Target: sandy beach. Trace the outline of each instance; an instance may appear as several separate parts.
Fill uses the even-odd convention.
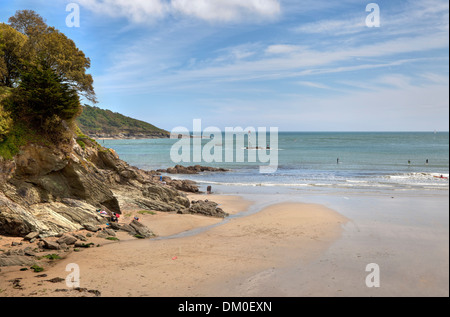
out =
[[[283,203],[270,206],[258,212],[239,217],[239,213],[248,210],[253,203],[238,196],[214,195],[201,197],[194,195],[190,199],[208,199],[216,202],[232,216],[225,220],[194,215],[183,215],[164,213],[140,215],[140,221],[148,226],[159,238],[148,240],[137,240],[124,233],[118,233],[119,242],[96,238],[91,241],[102,246],[66,254],[64,258],[46,266],[43,273],[21,272],[19,267],[2,268],[0,275],[0,296],[42,296],[49,297],[72,296],[94,296],[99,294],[106,297],[144,296],[153,297],[232,296],[251,296],[261,291],[256,288],[274,271],[289,266],[309,263],[325,252],[342,234],[342,227],[348,220],[331,209],[315,204]],[[70,272],[66,270],[67,265],[74,263],[80,268],[80,288],[93,292],[81,292],[66,288],[65,278]],[[170,238],[170,237],[197,228],[209,228],[192,235]],[[135,214],[130,211],[120,219],[125,223]],[[14,288],[12,281],[20,278],[20,288]],[[5,237],[0,244],[5,245],[10,241]],[[58,283],[51,283],[56,278]],[[270,296],[283,295],[274,293]]]

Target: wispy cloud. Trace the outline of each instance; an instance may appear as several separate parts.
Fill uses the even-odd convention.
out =
[[[299,81],[297,83],[303,86],[310,87],[310,88],[323,89],[333,89],[327,85],[321,83],[306,81]]]
[[[76,0],[79,4],[95,13],[115,17],[123,17],[134,23],[143,23],[150,22],[170,16],[181,16],[190,17],[211,22],[239,22],[251,20],[260,20],[273,19],[277,17],[281,14],[281,6],[278,0],[172,0]]]
[[[433,31],[448,31],[449,27],[449,4],[447,1],[435,0],[425,0],[423,1],[414,1],[396,2],[394,6],[390,6],[388,10],[386,5],[380,5],[380,9],[381,27],[383,36],[407,34],[422,34]],[[305,23],[293,28],[292,31],[302,34],[319,34],[337,36],[345,36],[366,33],[367,29],[364,13],[362,9],[360,12],[355,12],[347,13],[346,15],[331,19],[324,19],[308,23]]]
[[[128,77],[117,73],[113,78],[120,78],[122,83],[118,86],[114,85],[114,90],[125,84],[126,89],[149,89],[156,86],[170,86],[186,83],[198,83],[200,88],[204,82],[243,82],[267,80],[276,80],[303,77],[313,75],[352,72],[371,69],[387,68],[404,64],[413,64],[424,60],[422,59],[414,59],[396,58],[397,55],[410,54],[448,47],[447,43],[439,33],[431,36],[403,37],[392,40],[360,46],[354,46],[324,51],[312,47],[289,45],[272,45],[264,47],[256,45],[251,48],[245,46],[234,48],[224,49],[220,55],[213,59],[198,61],[189,68],[165,68],[163,73],[147,79],[143,78],[144,73],[155,73],[154,65],[149,64],[153,69],[147,69],[146,67],[134,68],[135,74],[130,73]],[[129,58],[116,64],[115,69],[130,69],[120,64],[129,63]],[[132,60],[137,61],[145,59],[146,50],[142,50],[142,57],[135,56]],[[381,61],[363,62],[367,58],[381,58]],[[401,84],[398,77],[397,82],[392,84]],[[131,82],[127,83],[127,77]]]
[[[365,19],[360,16],[358,17],[354,17],[350,19],[332,20],[322,20],[315,22],[310,23],[299,26],[293,29],[293,31],[298,33],[317,34],[322,33],[335,35],[347,35],[361,32],[366,30]]]
[[[281,12],[281,7],[278,0],[248,0],[244,1],[240,0],[171,0],[171,8],[176,12],[185,15],[194,17],[208,21],[220,21],[224,22],[237,21],[241,21],[247,18],[261,18],[272,19],[278,16]]]
[[[382,23],[380,28],[369,28],[365,25],[366,11],[360,0],[347,0],[340,2],[305,0],[311,7],[292,0],[215,0],[164,0],[142,1],[109,0],[77,0],[95,13],[124,18],[135,23],[144,23],[146,19],[158,22],[152,25],[134,25],[132,30],[122,33],[116,47],[107,57],[110,62],[95,79],[103,94],[112,100],[114,95],[125,100],[142,98],[141,105],[160,104],[159,112],[171,111],[187,118],[198,114],[212,122],[216,120],[231,122],[241,117],[258,119],[258,124],[286,126],[295,129],[339,130],[350,126],[354,129],[425,129],[435,124],[442,128],[449,121],[444,117],[448,112],[448,71],[443,69],[448,66],[448,4],[439,0],[385,2],[380,4]],[[251,24],[263,20],[272,22]],[[432,117],[441,117],[433,122]]]
[[[131,1],[125,0],[77,0],[78,3],[85,8],[95,13],[112,17],[125,17],[136,23],[140,23],[152,21],[156,19],[161,18],[167,14],[168,10],[168,6],[161,0],[135,0]]]

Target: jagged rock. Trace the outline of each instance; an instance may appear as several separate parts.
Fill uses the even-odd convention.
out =
[[[64,280],[66,279],[57,277],[49,280],[47,280],[47,282],[54,283],[60,283],[66,281]]]
[[[31,232],[40,231],[36,230],[45,226],[41,221],[32,215],[30,211],[9,199],[0,192],[0,234],[3,234],[15,236],[25,236]]]
[[[64,235],[56,241],[57,243],[61,245],[63,244],[70,245],[74,245],[75,243],[78,239],[71,235]]]
[[[4,253],[4,254],[8,256],[24,256],[24,254],[25,256],[24,249],[11,249]]]
[[[199,188],[194,181],[186,180],[173,180],[167,177],[164,177],[163,181],[165,181],[167,185],[168,185],[176,189],[184,192],[197,193],[199,192]]]
[[[100,238],[115,237],[116,235],[115,231],[111,228],[104,228],[104,229],[98,232],[96,236]]]
[[[4,254],[0,254],[0,267],[17,266],[31,266],[37,263],[36,259],[33,258],[29,256],[25,256],[15,255],[9,256]]]
[[[201,214],[206,216],[224,218],[228,216],[229,215],[222,210],[222,209],[217,207],[218,205],[217,203],[210,201],[204,201],[198,200],[200,201],[193,201],[190,207],[185,209],[178,213],[182,213]]]
[[[105,149],[92,140],[83,137],[83,149],[77,142],[75,133],[73,138],[62,144],[56,145],[49,144],[43,145],[29,144],[22,147],[19,153],[11,160],[0,159],[0,234],[24,237],[35,231],[42,238],[53,237],[61,233],[74,232],[83,229],[94,232],[98,231],[97,226],[107,223],[107,219],[100,216],[96,211],[100,209],[121,214],[121,206],[130,205],[157,211],[178,212],[190,207],[190,202],[181,191],[197,192],[198,188],[193,182],[173,180],[170,186],[164,186],[152,178],[158,173],[154,171],[147,172],[131,166],[121,160],[113,150]],[[205,171],[222,171],[223,169],[206,168],[198,166],[185,168],[177,165],[176,171],[200,172]],[[126,231],[138,231],[134,228],[121,227]],[[27,241],[35,239],[28,235]]]
[[[229,171],[227,169],[210,167],[197,165],[193,166],[189,166],[187,167],[180,165],[176,165],[175,167],[166,169],[160,169],[156,171],[158,172],[172,174],[197,174],[203,172],[225,172]]]
[[[6,184],[14,174],[15,173],[16,165],[15,161],[11,160],[7,160],[1,157],[0,158],[0,188]]]
[[[40,233],[38,232],[32,232],[30,233],[24,237],[24,240],[29,241],[30,241],[37,238],[38,237]]]
[[[137,220],[133,220],[130,224],[130,225],[136,232],[138,234],[144,238],[149,238],[155,236],[155,234],[147,227],[138,221]]]
[[[23,249],[11,249],[4,253],[2,254],[9,256],[35,256],[35,252],[33,251],[31,247],[27,247]]]
[[[143,196],[149,199],[145,200],[141,199],[139,201],[143,204],[149,209],[157,211],[177,211],[189,207],[190,203],[186,196],[178,191],[174,189],[166,187],[154,185],[148,185],[142,192]]]
[[[37,255],[36,254],[31,247],[27,247],[22,251],[24,251],[24,255],[33,257],[33,256]]]
[[[110,226],[112,229],[120,231],[118,230],[121,230],[130,233],[131,235],[135,235],[137,233],[135,229],[131,226],[127,224],[123,224],[111,223]]]
[[[84,235],[75,233],[72,233],[70,234],[79,240],[83,241],[87,241],[87,239]]]
[[[98,227],[88,224],[84,224],[84,229],[88,230],[86,231],[94,232],[94,233],[98,231],[99,229]]]
[[[46,175],[64,168],[69,163],[63,152],[57,149],[34,144],[30,144],[22,149],[19,154],[15,158],[16,170],[15,172],[16,176],[33,176]]]
[[[46,239],[42,239],[43,244],[44,242],[44,247],[45,249],[54,250],[58,250],[60,249],[60,245],[57,242],[48,240]]]

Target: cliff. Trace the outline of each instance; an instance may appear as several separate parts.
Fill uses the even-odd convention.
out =
[[[143,171],[129,165],[120,159],[114,151],[102,147],[94,141],[85,137],[81,139],[75,135],[67,144],[57,146],[49,144],[31,143],[22,147],[17,155],[11,160],[0,158],[0,235],[25,236],[31,232],[39,232],[42,237],[80,230],[87,225],[99,225],[107,222],[98,214],[97,209],[120,213],[123,207],[133,205],[143,209],[159,211],[184,212],[191,206],[184,193],[168,185],[160,183],[156,172]]]

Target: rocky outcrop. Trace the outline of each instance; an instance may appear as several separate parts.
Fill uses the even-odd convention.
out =
[[[204,172],[225,172],[229,171],[227,169],[210,167],[197,165],[193,166],[189,166],[187,167],[180,165],[176,165],[175,167],[166,169],[160,169],[156,171],[161,173],[176,174],[196,174]]]
[[[15,169],[15,162],[12,160],[7,160],[1,157],[0,158],[0,188],[5,185],[7,181],[11,178]]]
[[[171,187],[184,192],[195,193],[199,193],[199,188],[196,184],[196,182],[188,180],[175,180],[171,179],[168,177],[163,177],[163,181],[165,181],[169,187],[170,185]]]
[[[86,132],[87,135],[92,138],[97,139],[151,139],[170,138],[170,134],[162,132],[146,133],[133,132],[129,132],[123,131],[124,132],[114,133],[94,133]]]
[[[178,212],[190,207],[190,202],[183,193],[175,188],[186,189],[195,193],[195,185],[176,181],[170,186],[154,180],[154,176],[159,173],[153,171],[147,172],[131,166],[120,159],[113,150],[106,149],[88,138],[83,138],[83,149],[74,137],[70,143],[59,146],[30,144],[23,147],[13,160],[0,160],[0,234],[23,237],[32,232],[38,232],[41,237],[48,237],[85,228],[89,226],[94,227],[106,223],[107,219],[100,216],[96,211],[100,209],[121,214],[122,205],[132,204],[146,210]]]
[[[217,203],[210,201],[206,200],[204,201],[198,200],[200,201],[192,201],[192,203],[190,207],[183,210],[178,213],[183,214],[198,214],[211,217],[224,218],[228,216],[228,214],[224,212],[221,208],[219,208]]]
[[[147,227],[136,220],[133,220],[129,225],[136,233],[140,238],[149,238],[155,236],[153,232],[148,228]]]
[[[14,255],[0,254],[0,267],[15,266],[29,266],[34,265],[38,261],[33,257],[22,255]]]

